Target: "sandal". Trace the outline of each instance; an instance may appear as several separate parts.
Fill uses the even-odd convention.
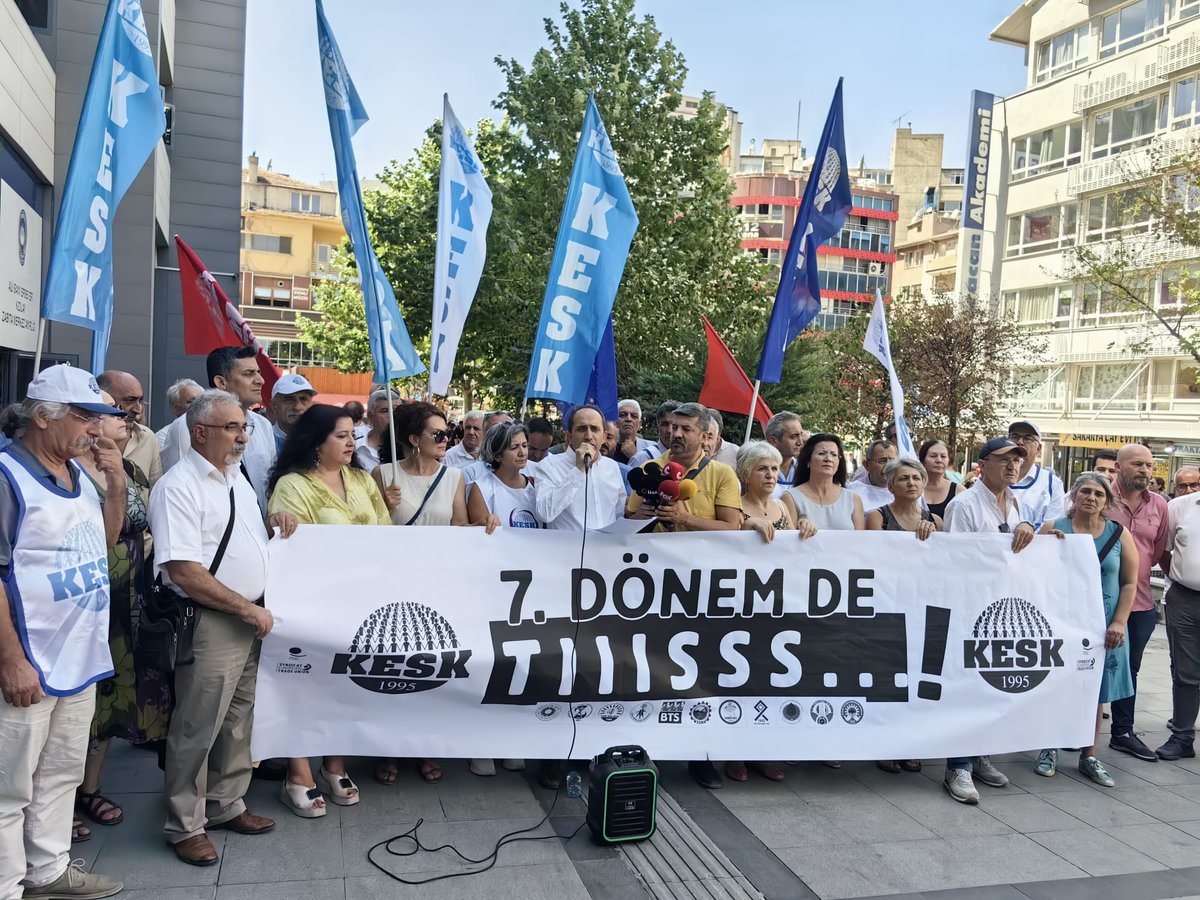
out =
[[[900,764],[902,769],[907,772],[922,772],[922,762],[918,759],[910,759],[908,760],[903,760]]]
[[[375,780],[382,785],[392,785],[396,783],[398,778],[398,767],[396,761],[394,760],[381,760],[378,764],[374,776]]]
[[[113,826],[119,824],[123,821],[123,810],[114,802],[108,798],[101,795],[99,791],[92,793],[87,793],[81,790],[76,791],[76,809],[94,823],[105,826]]]
[[[427,783],[432,784],[438,783],[443,779],[443,774],[438,762],[433,759],[427,758],[419,761],[419,770],[421,778]]]
[[[734,761],[726,762],[725,769],[726,777],[735,782],[746,782],[748,778],[747,768],[745,762]]]
[[[91,830],[83,823],[82,817],[74,815],[72,825],[71,842],[72,844],[85,842],[91,838]]]
[[[280,794],[280,800],[289,810],[299,817],[312,819],[322,817],[327,814],[327,809],[320,790],[315,786],[311,788],[285,780],[281,785]]]
[[[890,774],[899,774],[901,771],[901,765],[894,760],[878,760],[876,763],[877,768]]]
[[[776,782],[783,781],[785,777],[783,772],[771,762],[757,761],[748,763],[748,767],[752,769],[768,780]]]
[[[351,806],[359,803],[360,799],[359,789],[346,773],[331,773],[321,765],[317,777],[323,782],[330,799],[339,806]]]

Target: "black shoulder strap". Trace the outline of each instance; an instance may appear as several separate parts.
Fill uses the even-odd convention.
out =
[[[690,472],[685,476],[684,480],[694,480],[710,462],[712,458],[710,457],[705,457],[697,468]]]
[[[1099,560],[1102,562],[1107,556],[1120,539],[1124,529],[1120,523],[1113,522],[1116,526],[1115,530],[1101,547],[1097,551]]]
[[[230,506],[230,512],[227,524],[213,560],[208,569],[210,575],[215,575],[220,565],[229,543],[234,525],[235,517],[235,501],[234,488],[231,487],[229,492]]]
[[[436,489],[442,478],[445,474],[447,466],[443,465],[427,490],[421,502],[416,511],[412,516],[405,524],[407,526],[413,524],[420,515],[432,494]]]

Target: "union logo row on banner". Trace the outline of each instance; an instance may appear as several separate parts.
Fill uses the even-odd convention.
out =
[[[276,622],[261,651],[252,747],[255,759],[318,755],[557,758],[587,758],[617,744],[641,744],[656,759],[857,759],[961,756],[1091,744],[1104,657],[1104,616],[1094,544],[1084,537],[1040,538],[1015,556],[1005,535],[938,535],[919,543],[912,534],[828,532],[804,542],[784,531],[769,545],[753,533],[618,535],[589,533],[580,566],[580,534],[566,532],[431,528],[301,526],[291,539],[272,541],[267,600]]]

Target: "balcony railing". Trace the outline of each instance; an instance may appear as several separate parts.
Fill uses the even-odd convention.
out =
[[[1153,168],[1157,160],[1169,159],[1186,151],[1200,140],[1200,127],[1194,126],[1156,135],[1144,146],[1116,155],[1071,167],[1068,171],[1067,194],[1072,197],[1138,181],[1154,174]]]
[[[1088,83],[1077,85],[1074,90],[1073,110],[1077,114],[1083,114],[1090,110],[1151,89],[1161,84],[1173,73],[1200,63],[1200,38],[1193,33],[1176,40],[1159,46],[1156,60],[1141,67],[1140,74],[1136,69],[1131,73],[1121,72]]]

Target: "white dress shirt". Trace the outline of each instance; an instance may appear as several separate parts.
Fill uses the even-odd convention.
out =
[[[629,462],[630,468],[638,468],[650,461],[666,454],[670,448],[657,441],[649,442],[648,446],[642,449],[631,458]]]
[[[1011,489],[1022,505],[1026,507],[1032,517],[1029,521],[1037,530],[1046,522],[1064,516],[1065,490],[1060,477],[1051,470],[1035,464],[1026,477],[1014,484]]]
[[[847,489],[859,495],[862,500],[864,513],[877,509],[894,501],[894,495],[885,487],[879,487],[871,483],[868,479],[850,482],[846,485]]]
[[[1006,501],[1005,513],[1002,518],[995,496],[980,477],[970,489],[957,493],[946,508],[944,520],[945,532],[1000,532],[1000,526],[1006,523],[1008,532],[1012,532],[1022,522],[1033,524],[1031,512],[1020,503],[1010,490],[1005,493]]]
[[[276,457],[276,446],[273,424],[262,415],[249,410],[245,412],[247,422],[253,425],[242,460],[255,491],[261,514],[265,515],[267,507],[267,484],[270,471]],[[187,427],[185,414],[177,418],[168,428],[161,455],[164,473],[191,453],[191,438]]]
[[[443,457],[443,464],[451,467],[465,470],[480,459],[478,455],[473,456],[465,450],[461,442],[449,449]]]
[[[1170,501],[1167,508],[1168,528],[1166,550],[1172,554],[1169,576],[1171,582],[1180,584],[1193,591],[1200,590],[1200,499],[1195,495],[1183,495]]]
[[[575,451],[569,448],[561,454],[549,455],[538,464],[535,486],[535,504],[538,518],[550,529],[582,531],[586,495],[588,530],[604,528],[623,516],[627,492],[616,461],[606,457],[595,458],[587,476],[588,490],[584,493],[585,473],[577,468]]]
[[[736,470],[736,456],[739,449],[739,445],[733,443],[722,439],[719,448],[712,458],[727,465]]]
[[[379,451],[369,445],[366,434],[361,440],[356,441],[356,447],[355,454],[359,463],[367,472],[371,472],[380,465],[380,458]]]
[[[184,459],[166,472],[151,492],[148,512],[150,527],[155,539],[155,569],[166,585],[171,583],[164,564],[171,561],[195,562],[206,568],[211,565],[229,520],[230,508],[229,491],[234,490],[235,521],[230,540],[215,577],[218,582],[252,602],[262,597],[265,591],[268,556],[268,537],[255,492],[236,465],[222,472],[194,450],[190,449]]]

